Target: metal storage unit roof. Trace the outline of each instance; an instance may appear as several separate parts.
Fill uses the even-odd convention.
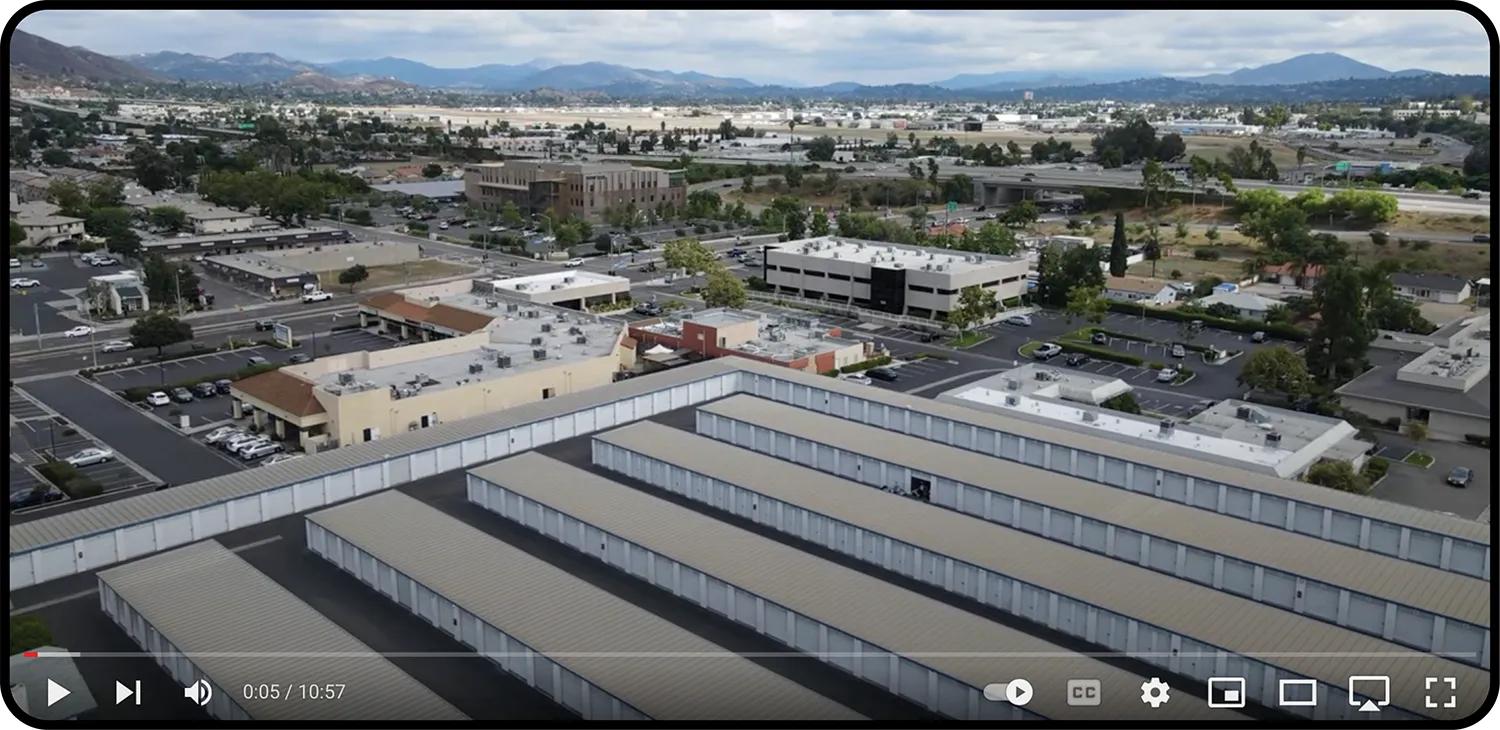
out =
[[[1026,709],[1051,718],[1100,717],[1170,721],[1249,719],[1231,710],[1210,709],[1199,701],[1171,702],[1154,711],[1136,701],[1112,702],[1108,708],[1067,707],[1062,689],[1070,678],[1097,678],[1114,692],[1138,692],[1143,678],[914,592],[719,521],[705,515],[533,452],[476,467],[469,474],[514,492],[809,617],[976,687],[1023,677],[1040,689]]]
[[[612,594],[396,491],[388,491],[307,515],[312,521],[507,634],[524,643],[650,717],[659,720],[865,720],[857,713]],[[619,657],[642,653],[676,656]]]
[[[1270,476],[1175,455],[1113,440],[1039,424],[971,406],[961,406],[893,391],[851,384],[835,378],[824,377],[748,360],[740,360],[735,366],[748,373],[806,385],[888,405],[1055,444],[1061,444],[1127,461],[1344,511],[1354,514],[1464,539],[1486,545],[1490,544],[1490,526],[1439,513]]]
[[[647,420],[594,436],[599,440],[921,547],[959,559],[1227,650],[1342,688],[1350,676],[1371,673],[1371,656],[1401,655],[1400,665],[1381,668],[1394,676],[1399,672],[1410,681],[1393,683],[1392,700],[1404,708],[1420,711],[1424,704],[1419,676],[1457,677],[1461,686],[1488,686],[1488,672],[1225,593],[1016,530],[918,502]],[[1478,707],[1479,693],[1462,698],[1458,709],[1427,710],[1435,717],[1461,717]]]
[[[252,469],[11,526],[8,539],[12,554],[255,494],[266,490],[382,462],[388,458],[422,451],[513,427],[684,384],[734,370],[734,364],[720,359],[637,379],[633,379],[475,417],[316,454],[264,468]]]
[[[937,475],[1149,534],[1193,545],[1225,555],[1484,626],[1490,625],[1490,582],[1282,530],[1062,474],[802,409],[745,394],[699,406],[700,410]]]
[[[213,539],[207,540],[100,572],[97,577],[115,593],[255,720],[314,722],[349,720],[438,721],[469,720],[457,709]],[[345,684],[342,696],[334,700],[301,700],[291,687],[300,684]],[[245,685],[280,684],[285,694],[282,698],[245,700],[239,691]]]

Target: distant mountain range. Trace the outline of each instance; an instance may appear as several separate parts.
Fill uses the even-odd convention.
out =
[[[933,83],[874,86],[845,82],[816,86],[758,84],[743,78],[636,68],[599,62],[560,64],[543,58],[517,65],[489,64],[466,68],[440,68],[402,58],[341,61],[317,64],[283,58],[271,53],[238,53],[219,58],[168,51],[111,58],[80,48],[69,48],[17,30],[11,45],[11,66],[44,75],[74,76],[105,81],[170,81],[247,85],[269,85],[314,92],[364,91],[377,92],[417,88],[512,94],[543,91],[560,97],[749,100],[833,98],[924,101],[994,100],[1020,99],[1024,90],[1032,90],[1036,100],[1068,101],[1107,98],[1128,101],[1200,102],[1298,99],[1367,100],[1438,93],[1439,88],[1482,95],[1488,92],[1487,77],[1448,76],[1417,70],[1391,72],[1333,53],[1308,54],[1264,66],[1196,78],[1169,78],[1149,70],[1079,71],[1013,71],[956,75]]]

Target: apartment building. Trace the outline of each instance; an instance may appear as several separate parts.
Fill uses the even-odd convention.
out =
[[[602,221],[606,210],[634,205],[636,209],[649,210],[663,203],[685,204],[687,189],[683,171],[635,167],[629,165],[523,160],[510,160],[504,162],[469,166],[464,174],[465,197],[468,202],[488,210],[498,210],[507,202],[514,204],[523,214],[534,215],[550,210],[559,217],[575,216],[597,222]]]
[[[765,281],[776,293],[813,299],[822,299],[888,313],[923,318],[939,318],[958,306],[960,290],[976,285],[993,292],[1001,301],[1021,296],[1026,290],[1027,261],[1023,258],[982,255],[829,236],[777,244],[765,250]]]

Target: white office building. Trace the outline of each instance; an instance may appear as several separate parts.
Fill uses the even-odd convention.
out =
[[[957,307],[960,290],[976,285],[993,292],[1001,301],[1019,296],[1026,291],[1027,260],[1023,258],[994,256],[828,236],[778,244],[765,250],[765,281],[778,294],[831,301],[901,315],[933,319]]]

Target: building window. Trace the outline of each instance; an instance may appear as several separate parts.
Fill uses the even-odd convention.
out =
[[[848,281],[852,278],[848,275],[832,273],[827,274],[827,278],[835,280],[844,281]]]
[[[866,277],[856,277],[853,279],[855,283],[866,284],[870,284],[871,280]]]
[[[908,285],[908,290],[921,293],[934,293],[934,289],[931,287],[916,285]]]
[[[954,289],[940,289],[936,291],[938,294],[946,296],[952,296],[957,294],[958,290]]]
[[[821,278],[825,276],[824,272],[813,270],[808,270],[803,273],[807,276],[813,277],[817,277]]]
[[[795,267],[783,266],[778,267],[781,272],[793,274],[799,274],[803,272]]]
[[[556,388],[543,388],[542,391],[542,399],[548,399],[552,398],[556,396]]]

